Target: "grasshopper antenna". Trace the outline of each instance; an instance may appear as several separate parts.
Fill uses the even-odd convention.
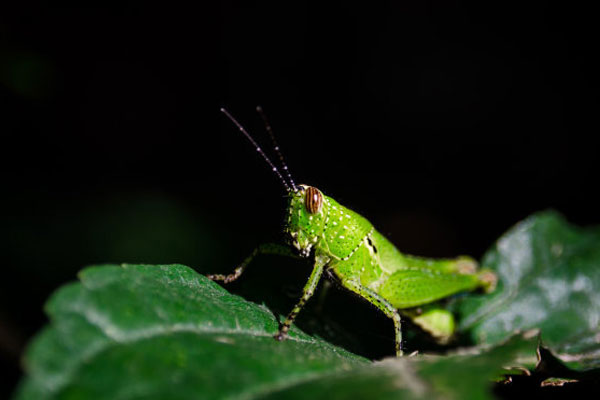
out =
[[[256,110],[264,121],[266,131],[267,131],[271,139],[275,152],[277,153],[281,163],[282,167],[286,174],[289,180],[290,185],[295,192],[297,191],[297,188],[286,164],[283,156],[277,141],[276,140],[274,135],[270,124],[261,106],[257,106]]]
[[[277,168],[273,163],[262,150],[256,142],[245,129],[224,107],[219,110],[228,117],[248,139],[253,145],[257,151],[271,167],[273,172],[279,177],[285,188],[287,192],[291,191],[290,187]],[[292,184],[294,187],[294,191],[297,191],[295,186]]]

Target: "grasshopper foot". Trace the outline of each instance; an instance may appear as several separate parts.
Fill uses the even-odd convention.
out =
[[[218,274],[214,274],[206,275],[207,278],[214,281],[221,281],[226,284],[231,282],[235,280],[240,277],[243,271],[243,267],[239,267],[235,269],[234,273],[227,275]]]
[[[479,279],[482,284],[483,289],[485,293],[490,293],[494,291],[497,285],[498,279],[496,274],[489,270],[482,270],[479,274]]]
[[[274,338],[278,341],[282,341],[286,339],[288,335],[287,336],[287,332],[285,332],[279,331],[278,333],[274,335]]]

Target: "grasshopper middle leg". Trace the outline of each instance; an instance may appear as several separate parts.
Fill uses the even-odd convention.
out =
[[[367,287],[363,286],[359,283],[353,280],[342,280],[342,285],[352,291],[356,293],[377,307],[387,316],[393,320],[395,329],[395,345],[396,355],[399,357],[403,355],[402,344],[401,317],[399,312],[392,304],[375,292]]]

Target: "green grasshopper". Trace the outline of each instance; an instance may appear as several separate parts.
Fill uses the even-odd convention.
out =
[[[208,275],[208,279],[229,283],[239,278],[253,259],[260,254],[273,254],[295,257],[311,258],[313,269],[300,299],[280,327],[275,339],[282,341],[287,337],[291,324],[315,291],[325,270],[329,278],[373,304],[395,323],[395,355],[402,356],[402,341],[401,316],[408,318],[442,343],[447,342],[454,332],[454,318],[450,312],[436,305],[437,301],[460,292],[481,289],[487,293],[494,289],[497,279],[491,271],[477,268],[477,264],[472,258],[464,256],[453,259],[429,259],[403,254],[390,242],[364,217],[342,205],[313,186],[295,184],[280,151],[269,124],[261,109],[257,107],[286,174],[287,180],[238,121],[224,109],[220,109],[250,141],[283,183],[288,196],[287,218],[284,230],[288,245],[276,244],[264,244],[258,247],[229,275]]]

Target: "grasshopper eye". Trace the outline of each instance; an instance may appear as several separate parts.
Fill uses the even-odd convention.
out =
[[[310,214],[315,214],[320,211],[322,207],[323,201],[322,195],[319,190],[313,187],[308,187],[305,192],[305,206],[307,210]]]

